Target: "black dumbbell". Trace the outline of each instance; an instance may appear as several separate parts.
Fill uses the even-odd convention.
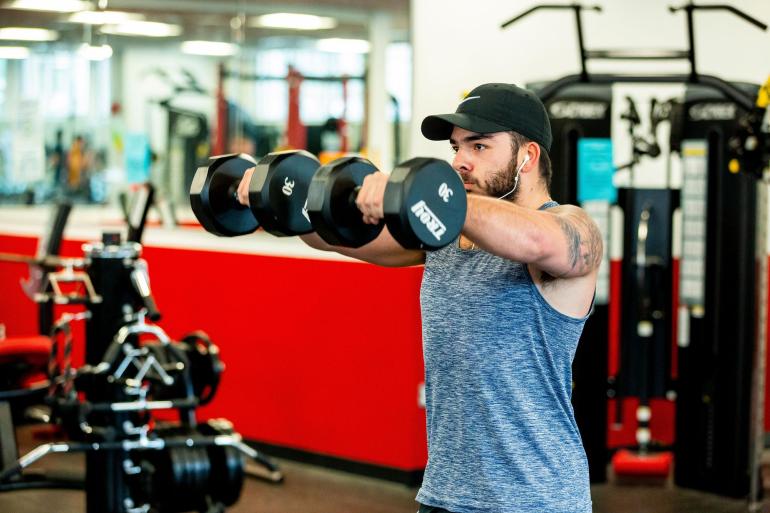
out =
[[[343,157],[323,166],[313,177],[308,191],[307,210],[314,229],[326,242],[334,245],[359,248],[377,238],[385,224],[393,237],[405,248],[432,250],[439,249],[454,240],[460,233],[465,220],[467,200],[462,181],[452,167],[446,161],[430,158],[413,158],[399,165],[389,177],[384,196],[384,223],[373,225],[364,223],[361,212],[354,203],[365,176],[378,170],[371,162],[360,157]]]
[[[310,233],[313,229],[306,207],[308,189],[313,176],[319,168],[321,162],[314,156],[305,150],[292,150],[268,154],[259,161],[249,183],[249,201],[251,210],[260,226],[271,234],[279,236],[292,236]]]
[[[206,230],[217,235],[230,237],[251,233],[261,226],[270,233],[280,236],[298,235],[312,231],[310,220],[304,207],[311,178],[320,165],[319,161],[310,153],[303,151],[273,152],[257,162],[250,156],[243,154],[235,154],[218,157],[208,166],[198,168],[191,184],[190,201],[194,214]],[[250,208],[239,204],[237,197],[237,190],[245,172],[252,167],[256,167],[249,184]]]
[[[246,170],[256,165],[256,161],[247,154],[233,154],[215,158],[209,166],[199,167],[196,172],[191,183],[190,194],[190,203],[195,216],[206,230],[220,236],[236,236],[254,232],[258,227],[258,223],[248,207],[240,204],[237,199],[237,188]]]
[[[256,164],[247,155],[230,155],[217,158],[211,166],[198,168],[191,189],[191,205],[196,216],[207,230],[218,235],[231,236],[251,233],[260,225],[275,235],[300,235],[315,230],[329,244],[351,247],[360,247],[375,239],[383,229],[383,224],[371,225],[365,223],[355,203],[357,192],[366,176],[378,170],[372,163],[360,157],[344,157],[319,168],[319,161],[306,151],[289,151],[270,154],[258,162],[250,181],[249,192],[251,212],[238,203],[235,193],[245,171]],[[437,159],[415,158],[401,164],[390,175],[384,201],[385,223],[396,240],[406,248],[439,249],[459,236],[464,221],[467,200],[461,180],[448,163]],[[252,218],[249,224],[245,219],[249,214]]]

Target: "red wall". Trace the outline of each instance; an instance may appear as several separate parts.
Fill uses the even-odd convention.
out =
[[[422,268],[391,269],[358,263],[149,247],[142,254],[148,262],[153,293],[164,318],[158,323],[175,339],[194,329],[204,329],[220,347],[226,369],[217,397],[202,415],[228,417],[245,438],[323,454],[407,470],[423,469],[426,461],[425,414],[418,404],[418,387],[423,378],[419,293]],[[7,336],[36,334],[36,306],[22,292],[18,279],[28,276],[25,264],[0,263],[0,322],[7,324]],[[0,235],[0,251],[33,255],[37,241],[33,238]],[[64,241],[63,255],[80,256],[80,241]]]

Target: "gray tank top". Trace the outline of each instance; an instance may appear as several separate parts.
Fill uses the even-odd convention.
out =
[[[573,318],[557,311],[547,303],[532,280],[526,265],[498,257],[481,250],[461,250],[456,242],[438,251],[427,254],[421,290],[428,446],[428,462],[417,502],[459,513],[568,513],[590,513],[592,508],[587,461],[571,403],[571,365],[586,318]],[[551,201],[540,209],[557,205]]]

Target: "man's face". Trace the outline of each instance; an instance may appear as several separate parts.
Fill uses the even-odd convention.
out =
[[[511,135],[506,132],[500,132],[489,134],[481,134],[463,129],[455,126],[450,138],[450,143],[455,154],[452,164],[455,170],[459,173],[465,184],[465,191],[495,197],[501,197],[508,193],[514,188],[517,163],[517,156],[513,154]],[[512,202],[519,193],[519,187],[509,198]]]

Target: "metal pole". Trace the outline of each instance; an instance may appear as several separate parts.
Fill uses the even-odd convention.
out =
[[[686,12],[688,42],[688,59],[690,63],[690,80],[694,82],[698,74],[697,73],[695,55],[694,23],[693,22],[693,9],[694,7],[691,2],[689,5],[685,6]]]
[[[581,76],[583,80],[588,80],[588,74],[586,60],[587,60],[582,27],[581,10],[582,7],[578,4],[573,5],[576,23],[576,28],[578,39],[581,67]]]

